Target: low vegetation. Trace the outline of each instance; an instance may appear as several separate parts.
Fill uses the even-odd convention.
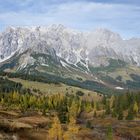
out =
[[[49,81],[52,77],[51,75],[47,75],[45,79],[42,78],[45,76],[39,75],[28,75],[5,73],[1,73],[0,82],[0,139],[15,140],[13,139],[28,140],[84,140],[111,140],[122,139],[126,140],[131,139],[140,139],[140,94],[137,90],[136,92],[117,93],[112,90],[105,94],[109,90],[97,83],[98,82],[80,80],[79,82],[68,79],[70,85],[67,85],[67,81],[60,79],[59,83],[57,78]],[[139,82],[139,76],[132,74],[131,78],[138,82]],[[91,90],[94,89],[94,91],[83,89],[85,85]],[[117,81],[121,82],[121,77],[117,77]],[[76,87],[76,83],[80,83],[79,87]],[[56,79],[58,82],[53,83]],[[101,90],[103,92],[101,95]]]
[[[0,75],[4,77],[11,78],[17,78],[30,81],[43,82],[41,83],[53,84],[58,85],[62,83],[70,86],[77,87],[84,89],[85,89],[97,92],[104,94],[106,94],[110,95],[114,93],[121,93],[121,91],[117,90],[116,90],[113,88],[109,87],[102,83],[96,81],[88,80],[81,81],[72,79],[70,78],[65,78],[58,76],[45,73],[45,74],[37,72],[36,73],[35,75],[34,73],[29,75],[29,74],[17,73],[1,72],[0,71]]]
[[[127,139],[126,137],[139,138],[140,130],[138,126],[134,125],[134,122],[140,120],[140,116],[139,112],[140,106],[140,93],[127,93],[122,95],[112,96],[103,96],[101,100],[84,100],[80,97],[84,94],[79,91],[76,95],[70,94],[61,94],[45,95],[39,96],[28,93],[24,94],[17,91],[5,94],[3,93],[0,94],[0,106],[5,111],[0,112],[0,116],[6,116],[5,114],[11,110],[16,111],[19,115],[18,116],[14,114],[11,118],[12,122],[3,122],[1,118],[2,123],[0,124],[0,128],[3,128],[3,130],[8,130],[11,132],[21,133],[17,130],[25,129],[27,131],[28,129],[33,130],[37,127],[37,128],[41,128],[46,132],[45,136],[47,140],[55,140],[53,139],[62,140],[73,140],[77,139],[82,140],[83,131],[85,136],[88,135],[88,140],[104,139],[112,140],[116,137],[123,137]],[[32,116],[37,116],[34,114],[39,114],[43,117],[44,115],[44,123],[40,122],[36,127],[32,125],[31,120],[25,121],[26,119],[24,117],[28,118],[31,114],[32,112]],[[131,127],[132,126],[134,130],[130,132],[128,124],[130,122]],[[120,129],[124,129],[124,131],[119,131]],[[132,123],[131,125],[131,121],[135,121]],[[117,123],[121,126],[116,125]]]

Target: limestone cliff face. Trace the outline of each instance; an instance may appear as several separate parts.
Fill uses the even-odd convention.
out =
[[[134,65],[140,66],[140,39],[133,38],[129,40],[124,40],[116,33],[114,33],[106,29],[98,29],[92,32],[81,32],[67,28],[62,25],[53,25],[46,27],[11,27],[7,28],[4,32],[0,33],[0,63],[2,63],[15,55],[19,55],[24,54],[20,59],[20,65],[25,67],[27,63],[33,65],[36,60],[32,56],[33,53],[50,55],[53,60],[57,63],[61,63],[60,58],[64,59],[67,63],[75,65],[80,62],[84,61],[84,65],[88,68],[89,64],[95,67],[102,65],[108,65],[108,59],[111,58],[115,59],[119,59]],[[42,63],[41,59],[37,61],[41,61],[39,62]]]

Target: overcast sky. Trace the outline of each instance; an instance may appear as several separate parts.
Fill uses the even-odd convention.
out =
[[[71,27],[75,29],[86,31],[87,30],[92,30],[96,28],[107,28],[113,31],[120,33],[123,38],[138,37],[140,37],[140,0],[0,0],[0,31],[4,30],[7,26],[36,26],[41,25],[45,26],[51,24],[62,24],[66,26]]]

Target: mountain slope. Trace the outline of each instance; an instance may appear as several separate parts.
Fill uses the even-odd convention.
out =
[[[122,86],[124,88],[128,88],[127,84],[128,80],[133,81],[133,78],[129,79],[125,79],[123,75],[118,74],[114,77],[112,73],[117,73],[117,69],[130,69],[130,67],[138,68],[140,65],[140,39],[133,38],[129,40],[124,40],[116,33],[114,33],[106,29],[98,29],[92,32],[81,32],[77,31],[67,28],[62,25],[52,25],[47,27],[12,27],[8,28],[0,34],[0,68],[2,71],[15,72],[27,74],[33,74],[37,73],[57,75],[57,76],[65,78],[71,78],[75,80],[79,79],[83,80],[88,80],[95,81],[114,88],[118,86]],[[140,75],[140,72],[134,70],[130,73],[126,72],[125,76],[131,77],[131,74]],[[121,76],[123,80],[119,81],[115,78]],[[107,80],[108,77],[111,80]]]
[[[19,54],[24,52],[25,51],[30,48],[31,49],[35,51],[40,52],[46,53],[49,51],[55,51],[56,55],[64,59],[68,62],[74,64],[78,63],[81,59],[86,61],[86,63],[90,63],[95,66],[99,66],[102,64],[106,65],[106,63],[101,61],[102,57],[109,58],[120,59],[128,62],[133,64],[134,63],[138,65],[140,65],[139,60],[140,46],[139,48],[140,40],[140,39],[136,39],[124,40],[117,34],[105,29],[98,29],[93,32],[87,32],[89,33],[76,31],[67,28],[62,25],[52,25],[48,27],[19,27],[15,28],[13,27],[9,28],[4,32],[0,34],[0,61],[3,61],[11,57],[14,53],[18,52]]]

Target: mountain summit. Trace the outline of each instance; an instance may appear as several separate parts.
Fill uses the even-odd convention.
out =
[[[67,28],[62,25],[50,25],[52,26],[44,27],[10,27],[0,34],[0,62],[2,62],[8,59],[14,55],[16,53],[20,54],[28,50],[29,49],[33,51],[40,52],[45,54],[48,53],[48,50],[57,54],[55,55],[64,59],[69,63],[76,64],[82,60],[86,60],[86,61],[94,66],[107,65],[107,61],[104,59],[108,58],[119,59],[133,64],[140,65],[140,39],[136,39],[124,40],[116,33],[114,33],[106,29],[98,29],[92,32],[87,32],[89,33],[83,32],[84,33],[70,29]]]
[[[97,29],[92,32],[82,32],[70,29],[62,25],[54,25],[56,24],[45,27],[46,26],[30,27],[11,27],[7,28],[4,32],[0,33],[0,66],[1,70],[8,71],[22,72],[35,73],[36,71],[45,73],[49,73],[65,77],[75,77],[75,75],[79,75],[84,78],[89,79],[95,80],[100,79],[95,72],[98,68],[98,73],[103,76],[102,73],[104,73],[104,75],[108,75],[110,71],[107,68],[115,70],[126,65],[133,66],[137,68],[140,66],[140,39],[133,38],[129,40],[123,40],[120,35],[109,30],[105,29]],[[127,70],[121,77],[125,77],[123,82],[126,82],[131,79],[131,74],[137,74],[139,70],[135,70],[134,73],[130,71],[130,74]],[[118,74],[114,77],[114,73],[109,75],[111,78],[116,78],[121,75]],[[103,79],[101,80],[97,80],[103,83]],[[130,78],[126,79],[129,75]]]

